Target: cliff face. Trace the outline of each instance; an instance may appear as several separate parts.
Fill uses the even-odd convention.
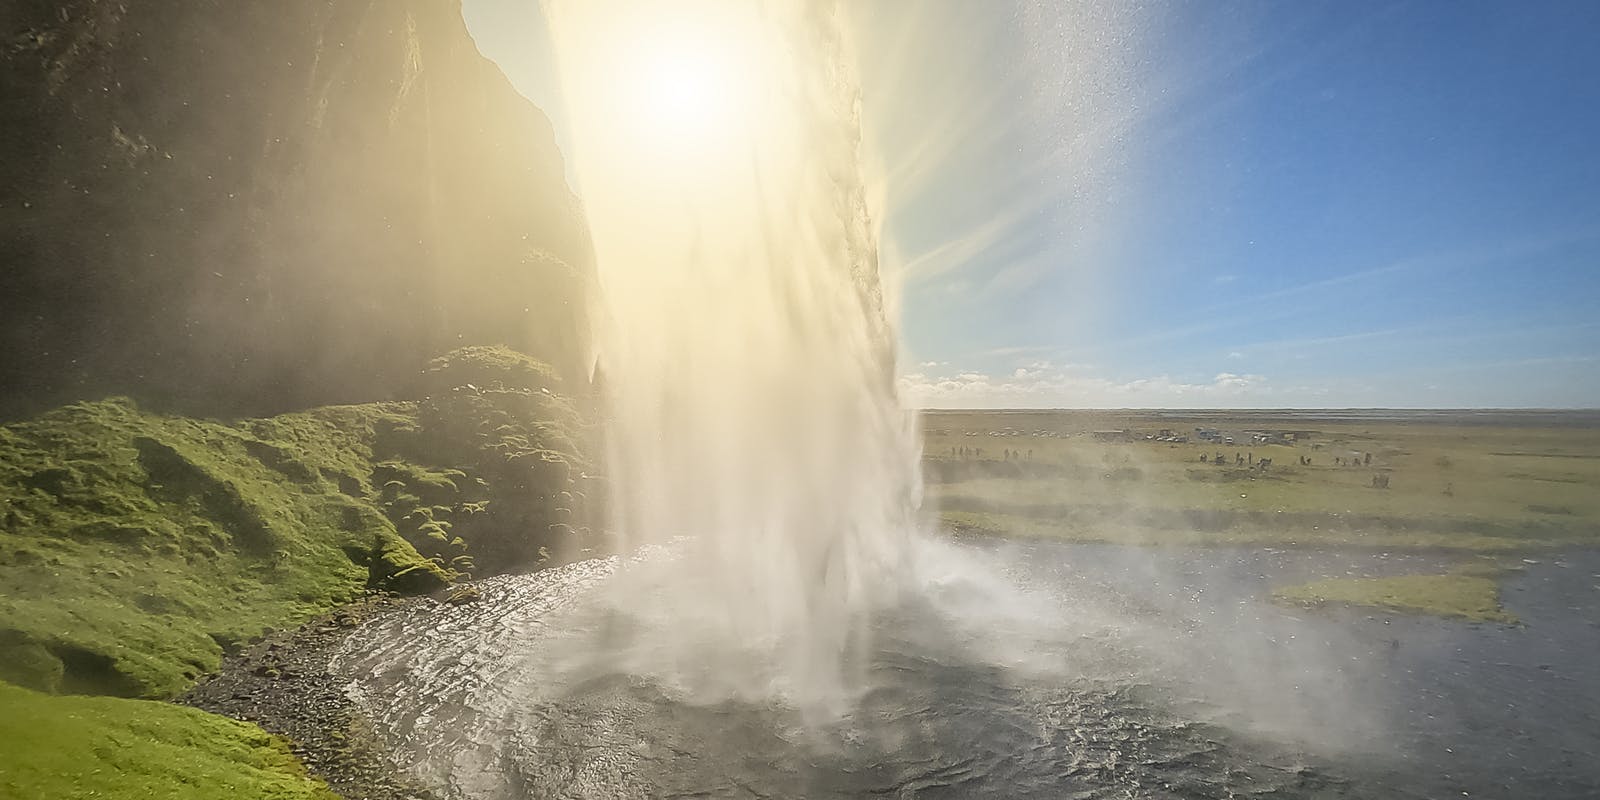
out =
[[[0,7],[0,348],[0,415],[13,416],[82,398],[124,393],[161,408],[210,414],[265,414],[322,404],[384,399],[406,395],[429,358],[467,343],[505,344],[550,362],[570,383],[582,381],[587,359],[586,294],[591,286],[592,255],[580,209],[567,186],[549,122],[475,48],[453,0],[15,0]]]

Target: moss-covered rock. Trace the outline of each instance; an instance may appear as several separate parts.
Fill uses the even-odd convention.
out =
[[[431,360],[424,374],[423,387],[430,394],[443,394],[468,386],[485,389],[556,392],[560,390],[560,378],[551,367],[529,356],[506,347],[496,346],[468,346]]]
[[[389,509],[391,519],[419,550],[459,570],[470,564],[486,574],[527,569],[594,547],[598,504],[586,502],[598,481],[587,453],[595,451],[593,431],[577,403],[563,394],[557,373],[540,363],[503,347],[467,347],[434,360],[423,378],[429,395],[417,405],[417,426],[392,430],[395,449],[409,465],[432,459],[454,465],[459,472],[448,476],[456,494],[449,496],[438,474],[390,469],[384,477],[397,482]]]
[[[454,576],[450,571],[431,560],[420,556],[416,549],[396,535],[384,541],[374,552],[369,567],[369,583],[373,586],[404,594],[426,594],[442,589],[450,584]]]

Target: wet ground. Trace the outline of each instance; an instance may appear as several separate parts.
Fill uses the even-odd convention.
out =
[[[1600,792],[1600,627],[1600,553],[1543,556],[1506,582],[1506,605],[1524,624],[1503,626],[1355,611],[1313,612],[1275,607],[1264,599],[1272,586],[1332,575],[1425,571],[1446,565],[1436,556],[991,543],[932,547],[921,589],[879,617],[858,669],[859,691],[846,714],[820,717],[774,702],[712,698],[580,656],[597,642],[627,634],[627,623],[590,611],[590,598],[616,568],[614,561],[585,562],[533,575],[485,580],[480,601],[462,606],[431,605],[369,621],[347,639],[335,663],[358,680],[349,689],[409,776],[451,798],[602,797],[1493,797],[1590,798]]]
[[[286,737],[300,761],[342,797],[352,800],[430,800],[435,796],[425,788],[397,773],[389,759],[386,744],[372,729],[345,691],[352,676],[331,669],[329,664],[348,636],[365,622],[389,615],[406,615],[420,606],[434,605],[429,598],[396,598],[374,594],[290,630],[279,631],[225,657],[222,668],[179,698],[177,702],[210,712],[256,723],[269,732]]]

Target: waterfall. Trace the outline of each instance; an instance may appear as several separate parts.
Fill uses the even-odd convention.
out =
[[[921,486],[915,418],[900,405],[894,381],[896,345],[878,278],[876,242],[859,161],[860,102],[837,6],[808,0],[546,0],[573,140],[574,172],[593,234],[603,298],[596,337],[608,398],[608,465],[613,525],[629,553],[661,544],[672,556],[644,560],[617,576],[610,595],[617,614],[636,621],[609,643],[610,666],[652,677],[695,698],[773,698],[803,707],[834,705],[848,696],[874,609],[893,601],[907,562]]]

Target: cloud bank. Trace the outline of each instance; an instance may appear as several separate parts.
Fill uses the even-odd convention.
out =
[[[967,371],[950,374],[934,374],[924,371],[903,375],[899,380],[903,399],[913,406],[927,408],[1018,408],[1235,407],[1268,404],[1283,395],[1263,375],[1220,372],[1208,381],[1185,381],[1165,375],[1124,380],[1108,378],[1083,365],[1061,365],[1041,361],[1019,366],[1004,375]]]

